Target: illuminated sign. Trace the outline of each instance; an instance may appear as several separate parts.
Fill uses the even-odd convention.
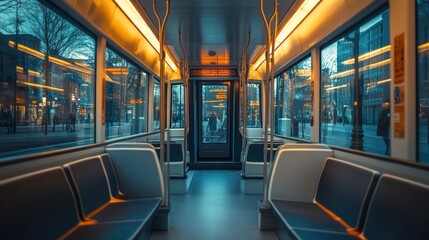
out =
[[[226,100],[227,98],[227,97],[226,93],[220,93],[216,95],[216,99],[219,100]]]
[[[192,69],[191,72],[191,77],[236,77],[237,75],[237,70],[235,69]]]
[[[112,67],[114,68],[107,68],[105,69],[106,73],[109,73],[113,75],[127,75],[128,73],[128,68],[118,68]]]
[[[130,104],[142,104],[143,103],[142,99],[130,99]]]

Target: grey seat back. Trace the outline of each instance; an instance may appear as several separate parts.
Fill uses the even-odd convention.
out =
[[[116,173],[119,189],[124,196],[132,198],[147,197],[159,197],[164,198],[165,192],[164,187],[164,183],[160,164],[157,156],[155,150],[148,148],[106,148],[106,151],[109,155],[112,161]]]
[[[84,217],[96,210],[101,206],[109,202],[110,200],[110,193],[108,184],[104,169],[100,159],[97,155],[96,157],[87,158],[78,160],[68,164],[64,165],[64,167],[68,172],[72,182],[73,182],[76,189],[76,192],[80,202],[83,216]]]
[[[339,217],[352,228],[361,230],[362,227],[361,220],[364,216],[362,215],[367,207],[377,179],[379,175],[377,171],[350,163],[342,160],[332,158],[328,158],[323,169],[319,182],[315,200]]]
[[[363,231],[364,236],[368,239],[406,239],[421,240],[429,238],[429,234],[427,230],[427,225],[429,221],[429,186],[402,178],[386,174],[383,174],[380,178],[370,203]]]
[[[2,239],[57,239],[69,230],[78,224],[80,220],[75,199],[69,182],[62,167],[56,167],[0,181],[0,235]]]
[[[268,198],[274,200],[302,201],[303,202],[313,202],[321,172],[327,157],[332,157],[334,152],[330,149],[320,148],[322,149],[312,148],[284,148],[278,151],[271,170],[269,181],[268,194]]]

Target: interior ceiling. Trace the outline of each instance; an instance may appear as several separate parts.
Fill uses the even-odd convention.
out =
[[[183,45],[188,57],[190,68],[205,67],[212,66],[231,67],[236,68],[241,60],[243,50],[247,45],[249,32],[251,32],[250,45],[247,55],[247,63],[256,49],[260,46],[265,46],[265,27],[260,12],[260,0],[170,0],[170,14],[165,29],[165,43],[172,46],[177,53],[179,58],[183,59],[178,36],[180,30]],[[140,6],[145,18],[150,20],[155,28],[158,29],[158,24],[155,16],[153,12],[152,0],[137,0]],[[279,24],[284,19],[287,13],[296,0],[278,0]],[[264,1],[264,7],[267,17],[271,16],[273,10],[274,0]],[[165,0],[157,0],[156,4],[159,13],[163,18],[165,11]],[[209,56],[209,51],[216,51],[216,56]]]

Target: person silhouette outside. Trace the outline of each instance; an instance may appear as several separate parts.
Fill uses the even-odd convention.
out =
[[[390,123],[390,105],[388,101],[385,101],[382,105],[382,110],[379,114],[378,118],[377,131],[377,136],[381,136],[383,139],[386,145],[386,150],[385,155],[389,155],[390,141],[389,137]]]
[[[13,133],[13,119],[11,111],[8,106],[6,109],[6,114],[7,126],[8,134]]]
[[[209,118],[208,123],[208,131],[207,131],[209,135],[211,135],[216,132],[217,128],[217,117],[215,112],[213,112]]]
[[[76,117],[76,113],[72,111],[72,113],[71,111],[69,115],[70,125],[70,132],[75,132]]]

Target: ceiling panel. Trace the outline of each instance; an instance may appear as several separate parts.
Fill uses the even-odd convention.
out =
[[[247,56],[248,60],[258,45],[265,45],[265,29],[260,12],[260,0],[171,0],[170,5],[170,14],[166,28],[166,44],[172,45],[180,57],[183,58],[180,47],[178,35],[180,30],[181,32],[183,45],[187,52],[189,62],[191,67],[206,65],[215,66],[227,66],[236,67],[241,59],[241,55],[243,50],[247,44],[249,31],[251,32],[250,47]],[[137,0],[146,19],[150,19],[157,29],[157,23],[152,6],[152,0]],[[279,23],[283,19],[295,1],[296,0],[279,0]],[[266,15],[271,15],[273,7],[273,0],[264,2]],[[165,0],[161,1],[157,0],[157,8],[162,17],[165,11]],[[217,52],[215,56],[209,56],[209,51]]]

